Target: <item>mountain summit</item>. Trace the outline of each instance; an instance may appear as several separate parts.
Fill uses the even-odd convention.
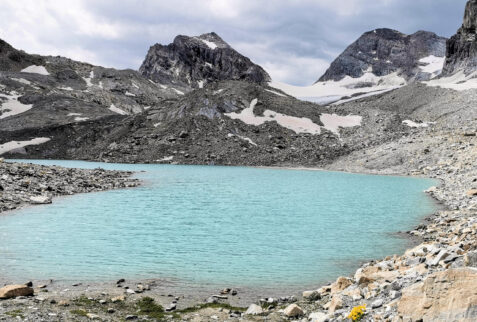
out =
[[[140,70],[143,75],[153,80],[162,84],[173,83],[189,86],[193,88],[202,88],[206,83],[215,81],[226,80],[243,80],[256,83],[264,83],[270,81],[270,77],[264,69],[255,64],[248,58],[242,55],[235,50],[214,32],[194,37],[180,35],[175,38],[172,44],[165,46],[160,44],[156,44],[150,48]]]
[[[364,33],[361,37],[349,46],[331,65],[318,82],[331,81],[339,81],[348,76],[354,78],[358,78],[370,72],[379,77],[388,75],[397,72],[402,77],[408,81],[413,79],[420,80],[428,79],[436,75],[437,71],[440,72],[440,67],[436,71],[424,70],[419,66],[429,64],[428,60],[434,59],[434,64],[440,60],[436,58],[445,57],[445,45],[446,39],[431,32],[419,31],[411,35],[407,35],[395,30],[383,28]],[[442,68],[442,58],[440,61]]]
[[[447,43],[447,51],[445,64],[443,72],[443,76],[451,75],[461,70],[467,74],[476,70],[477,66],[477,0],[469,0],[465,9],[463,24],[454,36],[451,37]]]

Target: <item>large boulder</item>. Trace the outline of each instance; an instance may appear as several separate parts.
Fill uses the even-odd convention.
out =
[[[0,299],[5,299],[14,298],[20,296],[31,296],[35,293],[34,292],[33,288],[30,287],[25,285],[8,285],[0,289]]]
[[[284,313],[286,316],[291,317],[297,317],[305,315],[304,314],[304,310],[303,312],[302,308],[295,304],[292,304],[285,308]]]
[[[248,308],[245,313],[245,315],[259,315],[263,313],[263,311],[262,307],[256,304],[251,304]]]
[[[469,268],[463,268],[459,269],[452,269],[436,273],[429,276],[422,282],[415,284],[403,289],[402,297],[398,303],[398,313],[401,320],[408,321],[410,320],[415,321],[419,320],[424,322],[429,321],[477,321],[477,270]]]

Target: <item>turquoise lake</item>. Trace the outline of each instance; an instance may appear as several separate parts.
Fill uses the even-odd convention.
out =
[[[436,204],[422,191],[438,183],[434,180],[403,177],[362,175],[333,172],[286,170],[238,167],[109,164],[74,161],[26,161],[39,164],[140,171],[135,176],[144,181],[143,187],[56,198],[52,205],[30,207],[0,215],[0,275],[14,280],[49,279],[72,281],[107,281],[119,278],[136,279],[161,278],[199,285],[220,285],[236,287],[304,287],[318,285],[354,271],[361,261],[399,253],[409,246],[409,241],[397,236],[396,232],[409,230],[436,209]]]

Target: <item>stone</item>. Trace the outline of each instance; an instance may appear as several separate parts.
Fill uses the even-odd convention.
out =
[[[173,303],[171,304],[168,306],[167,306],[165,310],[167,311],[165,312],[170,312],[176,310],[176,306],[177,308],[176,304]]]
[[[474,252],[468,252],[468,253],[464,255],[464,265],[468,267],[472,267],[477,268],[477,251],[472,251]]]
[[[120,284],[125,282],[125,279],[122,278],[120,279],[116,282],[116,284]]]
[[[304,315],[304,312],[301,307],[300,307],[296,304],[291,304],[285,308],[284,313],[286,316],[291,317],[295,317],[293,318],[299,317]]]
[[[127,320],[135,320],[139,317],[136,315],[128,315],[124,318]]]
[[[381,299],[377,299],[379,300],[374,300],[376,301],[372,302],[371,306],[373,309],[381,307],[383,304],[383,300]]]
[[[52,199],[50,197],[46,196],[33,196],[28,200],[30,200],[30,204],[37,205],[46,204],[50,204],[52,203]]]
[[[58,302],[58,305],[61,306],[66,307],[70,305],[69,301],[65,300],[62,300]]]
[[[34,289],[25,285],[7,285],[7,286],[0,288],[0,299],[8,299],[17,297],[22,296],[34,296]]]
[[[410,286],[403,289],[402,296],[398,303],[398,313],[404,320],[443,321],[477,321],[477,270],[469,268],[459,268],[438,272],[428,276],[424,281]]]
[[[467,196],[472,197],[477,196],[477,189],[472,189],[466,192]]]
[[[451,254],[445,250],[441,250],[435,258],[428,262],[430,263],[427,263],[431,266],[436,266],[440,263],[439,262],[443,260]]]
[[[111,302],[114,303],[121,302],[125,301],[125,297],[124,295],[120,295],[120,296],[115,297],[111,299]]]
[[[383,270],[379,267],[375,266],[369,266],[358,270],[355,275],[355,280],[358,285],[367,285],[374,282],[380,282],[387,281],[391,282],[396,279],[400,272],[394,271],[387,271]]]
[[[245,315],[258,315],[263,314],[263,310],[261,306],[255,304],[251,304],[248,308],[245,313]]]
[[[343,301],[341,297],[339,296],[333,296],[333,297],[329,304],[328,310],[330,313],[334,313],[337,310],[341,309],[343,306]]]
[[[113,308],[109,308],[108,307],[107,312],[111,314],[114,313],[115,313],[115,309]]]
[[[320,299],[321,297],[320,293],[317,291],[304,291],[302,295],[305,300],[311,301],[315,301]]]
[[[331,294],[344,290],[348,287],[353,284],[353,281],[351,279],[344,277],[339,277],[336,281],[336,282],[331,285]]]
[[[101,318],[97,315],[92,313],[87,313],[86,315],[89,319],[96,320],[100,319]]]
[[[328,320],[329,319],[328,315],[322,312],[312,312],[308,317],[308,321],[313,322],[324,322]]]

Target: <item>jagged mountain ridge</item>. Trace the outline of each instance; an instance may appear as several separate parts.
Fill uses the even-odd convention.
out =
[[[172,44],[165,46],[160,44],[156,44],[150,48],[142,65],[139,70],[145,76],[155,81],[163,83],[169,82],[195,88],[201,88],[208,82],[227,80],[241,80],[258,83],[262,83],[269,82],[271,79],[267,72],[261,67],[255,64],[248,58],[242,55],[235,50],[214,32],[194,37],[184,36],[180,35],[175,38]]]
[[[477,67],[477,0],[469,0],[466,5],[463,22],[461,27],[454,36],[451,37],[447,43],[447,50],[445,63],[442,75],[445,76],[449,76],[459,71],[469,74],[475,71]]]
[[[434,76],[430,73],[423,72],[418,66],[424,65],[420,60],[430,56],[441,57],[445,57],[445,46],[446,38],[437,36],[435,33],[424,31],[419,31],[411,35],[407,35],[392,29],[383,28],[370,31],[365,33],[332,62],[330,67],[317,82],[334,81],[339,81],[348,76],[354,78],[358,78],[362,76],[367,72],[371,72],[377,76],[385,76],[396,72],[407,81],[412,80],[426,80]]]

